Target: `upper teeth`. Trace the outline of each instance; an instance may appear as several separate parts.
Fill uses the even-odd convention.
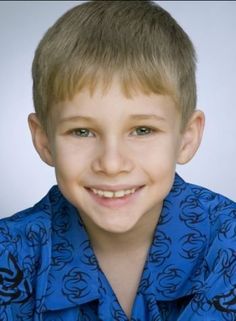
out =
[[[91,189],[93,192],[94,193],[100,196],[108,198],[115,198],[122,197],[126,195],[133,194],[136,190],[135,188],[131,189],[116,191],[107,191],[99,190],[92,188]]]

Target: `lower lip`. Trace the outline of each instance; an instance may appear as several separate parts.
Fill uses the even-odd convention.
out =
[[[135,201],[144,187],[143,185],[142,187],[138,188],[134,193],[129,195],[125,195],[124,197],[116,198],[109,198],[101,197],[96,194],[93,193],[90,189],[86,188],[86,189],[94,201],[100,205],[107,208],[116,209],[126,205],[128,205]]]

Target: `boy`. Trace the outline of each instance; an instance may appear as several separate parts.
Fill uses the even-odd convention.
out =
[[[0,224],[0,315],[2,320],[67,321],[156,320],[167,321],[236,320],[235,233],[235,203],[220,195],[198,186],[185,183],[175,172],[176,164],[184,164],[191,160],[200,145],[204,124],[204,114],[196,109],[195,56],[193,45],[186,34],[169,14],[157,5],[148,1],[90,1],[71,9],[50,28],[41,41],[36,51],[33,63],[33,93],[36,113],[28,116],[34,145],[42,160],[55,169],[58,186],[54,186],[44,198],[33,207],[2,220]]]

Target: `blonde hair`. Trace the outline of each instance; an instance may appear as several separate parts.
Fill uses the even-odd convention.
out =
[[[74,94],[87,86],[92,94],[100,82],[105,90],[109,87],[113,77],[118,75],[123,93],[130,98],[137,89],[146,94],[152,93],[170,95],[174,100],[181,113],[182,121],[185,125],[196,106],[196,92],[195,71],[196,59],[194,47],[188,36],[171,16],[168,12],[152,1],[90,1],[74,7],[57,20],[55,24],[47,31],[37,47],[32,67],[33,85],[33,94],[35,110],[43,126],[47,126],[49,113],[53,105],[61,101],[72,98]]]

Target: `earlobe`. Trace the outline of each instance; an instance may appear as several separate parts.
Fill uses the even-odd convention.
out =
[[[32,139],[34,146],[40,157],[44,162],[50,166],[54,166],[53,158],[52,158],[49,141],[48,137],[39,120],[35,113],[31,113],[28,117],[28,122],[31,133]]]
[[[194,112],[192,116],[188,122],[186,127],[182,135],[180,147],[178,156],[177,161],[178,164],[184,164],[190,161],[193,157],[197,151],[200,145],[202,138],[205,122],[205,117],[203,112],[198,110]]]

